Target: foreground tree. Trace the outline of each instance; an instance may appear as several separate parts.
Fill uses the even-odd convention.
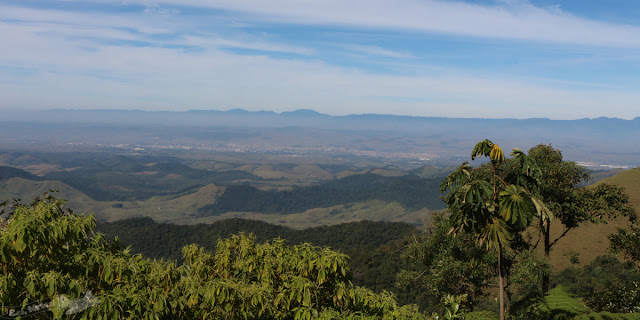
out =
[[[555,220],[551,221],[551,215],[539,215],[535,225],[539,232],[534,248],[541,243],[546,257],[549,258],[552,247],[556,244],[571,231],[586,223],[605,223],[619,216],[627,217],[632,222],[636,220],[636,214],[628,199],[622,187],[608,184],[598,184],[594,186],[578,188],[579,183],[590,180],[589,170],[570,161],[564,161],[561,151],[550,146],[540,144],[530,149],[528,154],[536,163],[540,170],[540,178],[535,180],[524,180],[527,189],[543,201],[553,214]],[[549,276],[544,276],[542,284],[543,294],[549,290]],[[556,237],[552,239],[552,224],[562,228],[562,232]],[[520,168],[512,168],[514,175]]]
[[[530,224],[535,215],[546,216],[551,219],[549,211],[541,201],[534,196],[527,188],[527,184],[539,178],[541,173],[534,159],[515,148],[511,154],[514,158],[507,160],[501,148],[488,139],[477,143],[471,154],[471,159],[484,156],[489,158],[489,162],[479,167],[473,168],[466,162],[448,176],[441,185],[441,192],[448,192],[445,198],[451,216],[452,230],[455,235],[464,232],[473,234],[477,242],[486,245],[487,249],[496,248],[498,255],[497,261],[500,313],[500,319],[505,320],[505,271],[503,261],[504,249],[521,240],[519,233]],[[517,170],[508,170],[509,166]]]
[[[88,319],[147,319],[168,317],[171,313],[168,301],[174,300],[171,288],[179,281],[180,273],[172,263],[151,261],[139,255],[132,255],[120,249],[117,243],[108,243],[101,236],[91,233],[96,224],[93,216],[76,215],[64,206],[64,202],[46,194],[42,198],[34,200],[29,206],[13,202],[8,209],[6,222],[0,229],[0,316],[23,315],[35,316],[42,319],[57,319],[78,316]]]

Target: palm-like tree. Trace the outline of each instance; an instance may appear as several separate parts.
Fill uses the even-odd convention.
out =
[[[471,159],[484,156],[489,158],[489,162],[476,168],[471,167],[466,161],[458,169],[447,176],[440,186],[441,192],[449,192],[445,197],[453,226],[452,230],[454,234],[463,231],[475,234],[477,242],[487,245],[487,249],[494,248],[498,251],[498,264],[500,319],[504,320],[504,281],[503,250],[508,247],[515,234],[528,226],[536,215],[545,217],[547,221],[551,219],[551,213],[540,200],[533,196],[525,186],[538,179],[542,173],[534,160],[515,147],[511,153],[512,159],[506,159],[501,148],[489,140],[484,140],[475,145],[471,155]],[[515,166],[515,170],[507,170],[508,166]]]

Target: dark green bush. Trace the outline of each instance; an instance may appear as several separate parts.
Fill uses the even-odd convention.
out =
[[[627,285],[618,285],[601,292],[598,292],[588,296],[585,300],[587,305],[597,311],[617,312],[628,313],[636,313],[640,314],[640,282],[634,282]]]
[[[597,313],[592,313],[576,316],[573,320],[640,320],[640,314],[636,313],[618,313],[602,312]]]

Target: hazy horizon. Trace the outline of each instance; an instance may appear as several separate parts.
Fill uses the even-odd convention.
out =
[[[613,119],[631,121],[640,118],[640,111],[636,117],[628,119],[623,118],[602,116],[578,118],[566,118],[532,117],[523,118],[511,117],[465,117],[463,116],[455,117],[420,115],[413,115],[398,113],[375,113],[371,112],[346,114],[336,114],[320,112],[314,109],[304,108],[285,110],[275,110],[261,109],[251,110],[242,108],[210,109],[194,109],[178,110],[164,109],[148,110],[131,108],[129,109],[124,108],[120,109],[97,108],[93,109],[69,108],[51,108],[47,109],[32,110],[10,109],[3,110],[3,112],[12,116],[19,115],[30,118],[36,112],[45,113],[58,112],[137,112],[153,114],[154,113],[174,113],[181,114],[202,112],[219,113],[245,112],[248,114],[257,114],[264,113],[276,115],[283,115],[300,113],[304,112],[315,113],[319,115],[332,117],[373,116],[407,117],[418,118],[466,119],[471,120],[475,119],[482,120],[532,120],[569,121],[582,120]],[[11,119],[15,121],[21,119]]]

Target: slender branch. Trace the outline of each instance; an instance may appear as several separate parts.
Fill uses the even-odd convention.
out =
[[[573,229],[573,227],[569,227],[571,228],[566,228],[561,235],[552,242],[551,243],[549,247],[551,247],[558,241],[566,235],[569,231]]]
[[[416,281],[422,277],[428,270],[422,270],[424,271],[417,276],[413,278],[413,281]]]
[[[533,247],[533,249],[536,249],[538,245],[539,244],[542,237],[542,229],[540,228],[538,228],[538,239]]]

